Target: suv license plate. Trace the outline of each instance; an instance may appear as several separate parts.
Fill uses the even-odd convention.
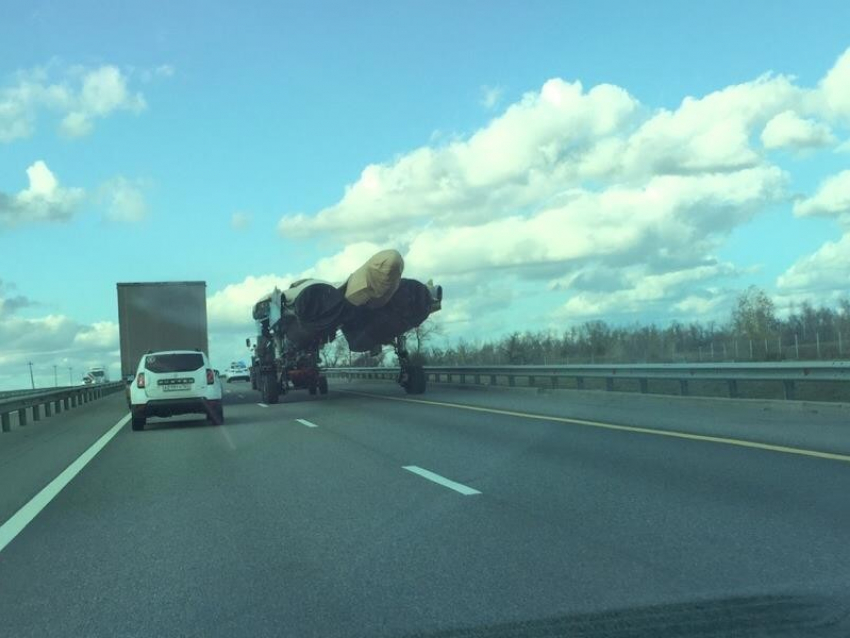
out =
[[[190,389],[192,387],[189,385],[180,384],[182,385],[166,385],[162,386],[162,390],[166,392],[173,391],[185,391]]]

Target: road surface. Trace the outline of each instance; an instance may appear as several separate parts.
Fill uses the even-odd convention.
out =
[[[687,626],[715,636],[761,623],[777,635],[846,635],[850,592],[850,411],[844,407],[582,393],[538,394],[530,390],[434,389],[421,397],[407,397],[395,384],[336,382],[327,398],[292,393],[280,405],[264,406],[246,383],[226,384],[226,425],[216,428],[195,417],[151,420],[143,433],[118,426],[127,412],[122,394],[111,396],[58,420],[0,436],[0,522],[8,519],[113,426],[117,433],[0,552],[0,621],[6,636],[364,636],[689,635]]]

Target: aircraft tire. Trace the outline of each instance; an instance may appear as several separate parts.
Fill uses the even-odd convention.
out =
[[[262,378],[262,394],[263,402],[267,404],[276,404],[279,400],[279,387],[276,378],[272,375],[264,375]]]
[[[423,394],[426,389],[426,375],[422,366],[410,366],[408,369],[408,381],[405,387],[406,392],[409,394]]]

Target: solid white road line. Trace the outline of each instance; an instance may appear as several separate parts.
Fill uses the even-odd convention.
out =
[[[129,413],[119,421],[69,466],[4,523],[0,527],[0,552],[4,549],[63,489],[122,428],[130,419]]]
[[[403,466],[404,469],[443,486],[465,495],[478,495],[482,492],[450,480],[437,474],[416,466]]]
[[[303,419],[296,419],[296,421],[307,427],[314,428],[318,427],[319,426],[307,420]]]
[[[264,408],[268,408],[269,406],[267,404],[263,403],[258,403],[259,406]]]

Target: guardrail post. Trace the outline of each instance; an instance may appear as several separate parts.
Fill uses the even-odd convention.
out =
[[[61,400],[57,399],[54,404],[55,411],[56,415],[62,412],[62,407]]]
[[[585,387],[584,378],[582,377],[576,377],[576,388],[579,390],[583,390]]]
[[[66,397],[62,399],[64,408],[66,411],[70,409],[70,397]]]
[[[608,377],[607,379],[606,377],[606,391],[613,391],[614,389],[614,380],[612,377]]]
[[[555,389],[557,388],[557,377],[553,375],[553,376],[550,377],[551,383],[552,388]]]
[[[475,374],[474,377],[474,382],[476,385],[480,385],[481,383],[481,378],[479,374]]]
[[[515,385],[515,378],[513,375],[509,375],[508,378],[508,383],[510,387],[514,387]]]
[[[784,398],[787,400],[793,400],[795,397],[795,385],[793,380],[783,380],[784,392]]]
[[[689,385],[687,379],[679,379],[680,387],[680,392],[681,396],[689,396]]]
[[[52,408],[53,408],[52,404],[48,400],[48,402],[44,404],[45,410],[45,417],[51,417],[53,412]]]
[[[18,410],[19,427],[20,426],[25,426],[27,425],[27,421],[26,408],[22,408]]]
[[[466,382],[466,376],[465,374],[461,374],[460,377],[460,382],[461,384],[465,384]]]
[[[36,422],[41,420],[40,410],[40,406],[36,404],[32,406],[33,417],[33,421]]]
[[[490,375],[490,385],[497,385],[497,375]]]
[[[738,380],[730,379],[726,382],[728,383],[729,397],[732,398],[738,398],[739,395],[737,381]]]
[[[0,428],[2,428],[2,432],[9,432],[11,429],[11,424],[10,417],[9,413],[2,413],[0,416]]]
[[[452,383],[453,377],[454,376],[450,373],[448,373],[447,376],[447,383]]]
[[[76,395],[71,395],[70,399],[71,407],[77,407],[77,399]]]
[[[639,381],[640,388],[640,392],[644,394],[648,393],[648,379],[642,377]]]

